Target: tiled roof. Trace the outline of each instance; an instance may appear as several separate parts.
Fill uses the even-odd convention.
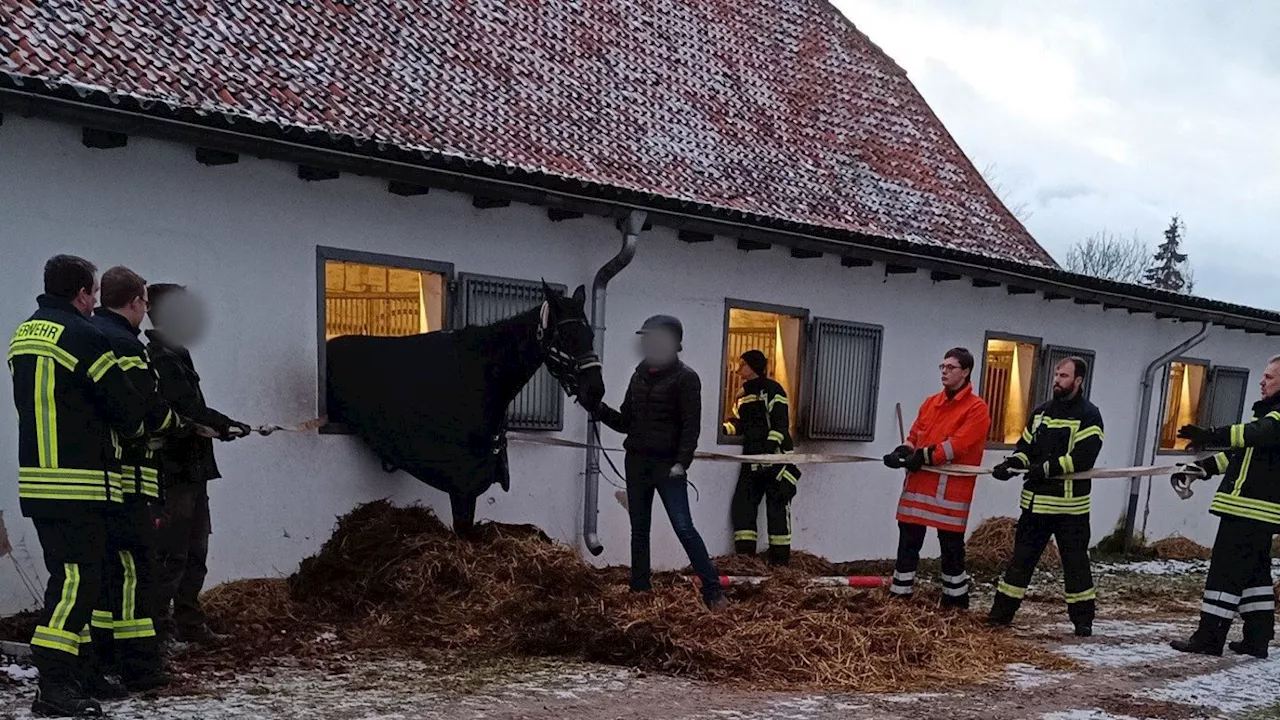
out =
[[[774,220],[955,249],[1028,264],[1052,266],[1054,262],[998,200],[899,67],[824,0],[80,0],[0,0],[0,72],[75,87],[327,133],[730,210]]]

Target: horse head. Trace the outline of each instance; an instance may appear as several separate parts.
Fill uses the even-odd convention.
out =
[[[601,362],[594,348],[594,333],[585,312],[585,287],[580,285],[570,297],[548,287],[544,280],[543,285],[545,298],[539,331],[544,364],[571,397],[578,396],[583,407],[592,408],[597,406],[605,394]]]

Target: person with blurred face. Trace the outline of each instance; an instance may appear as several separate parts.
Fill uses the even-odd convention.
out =
[[[768,464],[742,463],[730,510],[734,531],[735,553],[755,555],[757,542],[757,515],[761,501],[765,501],[770,564],[784,566],[789,564],[792,537],[791,522],[791,502],[797,492],[800,470],[794,464]],[[722,424],[726,435],[743,437],[743,455],[786,454],[794,452],[790,431],[789,401],[785,389],[777,382],[768,377],[768,359],[761,350],[750,350],[742,355],[738,372],[744,383],[730,417]]]
[[[1068,475],[1093,469],[1104,440],[1102,417],[1097,407],[1084,397],[1083,389],[1088,373],[1088,363],[1079,357],[1067,357],[1054,367],[1053,399],[1035,409],[1013,453],[994,468],[992,475],[1003,482],[1023,472],[1022,513],[1017,525],[1013,558],[999,587],[988,620],[993,627],[1010,625],[1024,597],[1041,555],[1051,538],[1055,539],[1062,558],[1068,613],[1078,637],[1090,637],[1096,610],[1096,593],[1092,579],[1088,553],[1090,535],[1091,481],[1068,479]]]
[[[943,607],[967,610],[969,606],[970,579],[966,571],[964,537],[976,480],[975,476],[952,476],[939,473],[932,467],[952,464],[977,465],[981,463],[991,422],[988,405],[973,389],[970,379],[974,364],[973,355],[966,348],[952,348],[946,352],[939,367],[943,390],[923,401],[905,443],[883,458],[886,467],[907,469],[908,473],[897,511],[900,541],[890,592],[892,597],[903,599],[912,598],[921,549],[929,527],[936,528],[941,550]]]
[[[1173,641],[1172,646],[1179,651],[1217,656],[1222,654],[1230,627],[1237,613],[1243,622],[1243,639],[1228,645],[1233,652],[1266,659],[1274,633],[1276,603],[1270,575],[1272,538],[1280,532],[1280,356],[1275,356],[1265,366],[1260,384],[1261,397],[1253,406],[1250,422],[1213,428],[1188,425],[1179,430],[1178,436],[1189,441],[1192,449],[1223,448],[1222,452],[1190,465],[1170,478],[1175,490],[1184,499],[1191,497],[1191,481],[1224,475],[1209,511],[1220,518],[1202,603],[1198,629],[1187,641]]]
[[[693,524],[687,489],[687,471],[693,461],[700,433],[701,387],[697,373],[679,360],[684,327],[677,318],[660,314],[645,321],[638,333],[643,358],[633,375],[619,410],[601,403],[593,417],[624,436],[626,487],[631,526],[631,591],[644,592],[651,589],[650,534],[654,494],[658,495],[701,583],[704,603],[718,611],[726,604],[717,571],[703,541]]]
[[[200,432],[169,439],[160,453],[164,499],[157,517],[158,605],[161,637],[166,641],[216,644],[226,639],[209,630],[199,597],[207,572],[208,539],[211,531],[207,482],[220,477],[211,439]],[[252,428],[208,407],[188,347],[201,341],[207,326],[207,315],[198,298],[181,285],[157,284],[149,286],[150,318],[154,329],[147,332],[148,352],[165,398],[186,418],[196,425],[211,429],[219,440],[230,441],[249,434]]]

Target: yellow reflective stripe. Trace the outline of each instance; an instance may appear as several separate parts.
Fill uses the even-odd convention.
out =
[[[1232,495],[1239,496],[1247,479],[1254,454],[1254,448],[1247,448],[1244,453],[1240,468],[1239,468],[1236,481],[1234,485]]]
[[[1032,434],[1029,429],[1024,428],[1022,434],[1022,438],[1025,442],[1030,443],[1034,442],[1034,438]]]
[[[120,550],[119,557],[123,570],[123,588],[122,621],[130,621],[135,620],[136,609],[137,577],[136,565],[132,553],[127,550]]]
[[[750,403],[762,401],[764,398],[760,395],[750,394],[752,395],[742,395],[736,402],[736,408],[740,408],[745,405]]]
[[[119,621],[114,624],[113,638],[116,640],[124,640],[139,639],[155,637],[156,633],[152,619],[138,619],[140,620]]]
[[[1020,588],[1012,585],[1002,580],[998,585],[997,592],[1019,600],[1024,599],[1026,594],[1026,588]]]
[[[726,435],[735,435],[735,428],[733,423],[729,422],[725,422],[722,426],[724,431]]]
[[[40,482],[56,482],[87,484],[102,483],[108,474],[103,470],[80,469],[70,468],[49,468],[19,467],[19,479]]]
[[[1095,426],[1091,426],[1079,431],[1075,434],[1074,439],[1077,442],[1090,437],[1097,437],[1101,440],[1104,440],[1104,434],[1102,428]]]
[[[1218,492],[1215,496],[1211,505],[1211,510],[1271,523],[1280,524],[1280,503],[1276,503]]]
[[[166,412],[165,418],[157,429],[157,432],[167,430],[177,423],[177,417],[171,409]]]
[[[95,382],[99,382],[112,367],[116,365],[116,358],[114,352],[108,351],[102,355],[89,366],[88,373],[89,377]]]
[[[114,630],[114,617],[111,612],[104,610],[94,610],[91,617],[91,627],[99,629]]]
[[[792,540],[792,535],[788,534],[786,535],[769,535],[768,540],[769,545],[789,545]]]
[[[774,406],[780,404],[789,406],[789,402],[787,397],[782,395],[774,395],[768,402],[767,406],[771,412]]]
[[[80,580],[80,570],[77,563],[65,563],[64,568],[64,578],[61,597],[51,616],[49,627],[55,630],[64,630],[66,622],[74,606],[79,592]]]
[[[739,530],[734,532],[734,541],[748,541],[746,540],[755,541],[758,537],[758,533],[754,530]]]
[[[1265,417],[1280,422],[1280,412],[1274,411],[1268,413]]]
[[[58,422],[55,389],[56,372],[54,368],[54,361],[46,357],[39,357],[37,361],[35,371],[35,413],[38,460],[42,467],[54,468],[58,467],[58,441],[57,434]]]
[[[780,443],[784,442],[784,435],[779,431],[770,431],[767,436],[767,440],[768,440]]]
[[[1230,447],[1235,448],[1245,448],[1245,438],[1244,434],[1245,426],[1242,424],[1237,424],[1230,427]]]
[[[1010,459],[1015,459],[1019,460],[1024,468],[1029,467],[1029,457],[1024,453],[1020,452],[1016,452],[1010,456]]]
[[[1069,455],[1065,455],[1059,458],[1059,464],[1064,475],[1065,474],[1069,474],[1075,472],[1074,458]]]
[[[43,342],[27,340],[15,342],[10,344],[7,356],[8,362],[19,356],[31,356],[47,358],[56,362],[73,373],[78,364],[78,359],[59,346]]]
[[[82,647],[92,642],[91,627],[87,624],[81,631],[78,637],[79,645]]]
[[[783,480],[789,481],[794,485],[798,484],[798,478],[785,467],[779,471],[777,478]]]
[[[1096,588],[1090,588],[1088,590],[1076,593],[1066,593],[1066,602],[1069,604],[1093,600],[1097,600]]]
[[[144,358],[136,356],[126,356],[124,357],[117,357],[117,364],[122,370],[137,369],[147,369],[148,365]]]
[[[1218,473],[1220,474],[1226,472],[1229,466],[1229,459],[1226,453],[1218,453],[1213,458],[1216,464]]]
[[[81,643],[81,636],[55,628],[44,626],[39,626],[35,629],[30,645],[67,653],[78,656]]]

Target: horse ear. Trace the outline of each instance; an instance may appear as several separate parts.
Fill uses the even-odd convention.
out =
[[[584,307],[586,298],[584,285],[579,285],[574,292],[572,299],[579,307]]]
[[[545,279],[542,279],[541,282],[544,293],[545,298],[548,300],[554,299],[556,295],[555,291],[546,283]]]

